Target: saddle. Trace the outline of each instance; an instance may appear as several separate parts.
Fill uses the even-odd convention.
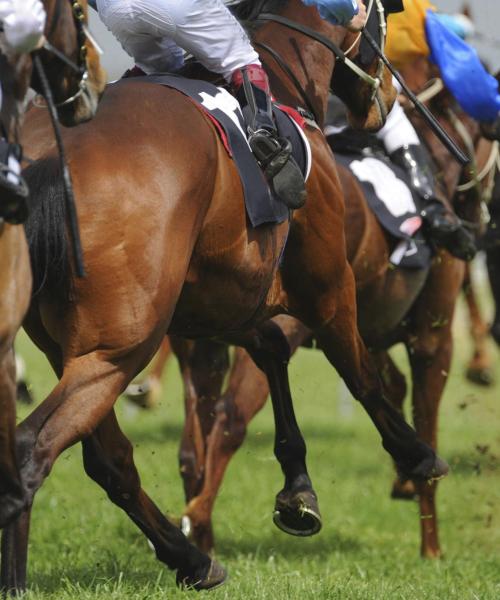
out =
[[[265,224],[278,224],[290,218],[290,211],[273,193],[248,144],[245,121],[239,104],[235,97],[224,88],[203,80],[189,78],[175,74],[158,74],[146,75],[136,68],[126,72],[125,77],[137,82],[145,82],[170,88],[178,91],[190,99],[213,125],[218,133],[226,151],[237,167],[244,194],[246,211],[250,222],[253,227]],[[303,132],[305,120],[296,110],[275,103],[273,107],[274,118],[279,136],[288,140],[292,148],[292,155],[303,173],[305,180],[308,176],[311,166],[311,152],[308,140]]]
[[[326,137],[334,153],[336,161],[346,167],[354,175],[361,186],[368,205],[385,231],[397,242],[390,258],[391,263],[399,267],[415,269],[427,269],[430,265],[432,251],[423,233],[419,206],[420,200],[412,190],[406,172],[390,160],[378,138],[369,132],[348,129]]]

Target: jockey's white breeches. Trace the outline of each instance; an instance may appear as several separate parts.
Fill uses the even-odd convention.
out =
[[[416,132],[413,126],[406,115],[397,98],[392,109],[388,114],[385,125],[376,133],[378,139],[382,141],[386,151],[389,155],[405,145],[419,145],[420,141]],[[397,80],[393,77],[392,83],[399,93],[403,90]]]
[[[193,55],[208,69],[221,74],[229,80],[233,71],[250,64],[260,64],[259,57],[251,45],[246,33],[221,0],[97,0],[98,12],[103,22],[119,41],[124,49],[146,73],[175,71],[183,65],[183,50]]]

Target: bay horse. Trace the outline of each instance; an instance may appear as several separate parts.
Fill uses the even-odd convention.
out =
[[[464,263],[442,250],[438,251],[429,270],[394,269],[388,261],[395,244],[381,227],[368,206],[359,184],[349,171],[339,165],[339,174],[346,200],[345,228],[348,257],[356,279],[359,329],[367,346],[371,348],[388,396],[400,411],[406,392],[406,382],[385,350],[400,342],[406,345],[412,373],[414,421],[418,435],[436,449],[438,407],[448,375],[452,353],[451,326],[455,304],[463,282]],[[208,552],[215,545],[211,517],[216,497],[229,461],[244,440],[247,424],[265,403],[270,390],[266,378],[243,349],[237,349],[225,392],[220,395],[228,364],[227,348],[210,340],[195,342],[170,338],[178,357],[185,386],[186,420],[180,450],[180,468],[187,504],[184,512],[183,527],[199,547]],[[421,516],[421,555],[433,558],[440,556],[435,499],[437,481],[416,481],[400,475],[393,484],[392,497],[408,499],[418,496]],[[421,134],[436,163],[440,187],[446,198],[452,199],[463,174],[418,115],[412,114],[415,127]],[[455,134],[458,117],[477,145],[480,139],[479,125],[456,108],[447,92],[443,91],[431,101],[430,107],[450,135]],[[308,328],[291,316],[278,316],[273,320],[285,334],[291,353],[314,336]],[[455,207],[468,221],[479,222],[480,195],[473,193],[456,200]],[[404,77],[417,93],[429,77],[427,64],[414,64]],[[414,72],[426,74],[415,82]]]
[[[64,247],[65,239],[60,197],[60,178],[52,149],[44,142],[47,125],[43,113],[31,111],[24,142],[37,162],[25,171],[42,208],[28,226],[36,293],[24,324],[29,335],[46,354],[60,380],[52,392],[18,428],[17,439],[26,499],[23,504],[6,495],[0,496],[0,525],[12,522],[3,537],[13,541],[2,558],[4,576],[19,587],[25,584],[27,530],[33,498],[62,450],[81,440],[86,473],[107,491],[109,498],[125,511],[153,544],[158,559],[177,572],[177,582],[200,590],[216,586],[225,579],[224,569],[195,547],[159,511],[141,487],[131,445],[118,426],[113,406],[118,396],[154,354],[166,332],[192,337],[215,337],[245,346],[269,377],[277,419],[275,451],[285,473],[285,485],[276,502],[290,528],[308,527],[317,521],[317,504],[305,463],[305,445],[294,417],[286,369],[288,344],[268,319],[281,311],[296,315],[314,331],[331,363],[337,368],[380,432],[383,444],[405,475],[426,480],[446,474],[447,466],[385,399],[377,370],[357,330],[354,279],[346,259],[342,197],[332,155],[319,128],[306,129],[315,161],[307,185],[309,202],[285,223],[252,229],[247,222],[240,181],[212,123],[182,94],[141,80],[125,79],[108,87],[94,120],[63,135],[73,176],[88,278],[83,282],[74,277]],[[307,36],[268,21],[254,33],[254,41],[271,46],[286,61],[313,108],[320,128],[323,124],[329,87],[335,60],[330,50]],[[371,88],[337,66],[335,80],[358,122],[379,127],[396,94],[386,71],[374,105]],[[266,7],[318,31],[337,44],[352,44],[353,35],[322,20],[317,11],[297,0],[266,3]],[[301,105],[301,95],[275,63],[268,66],[274,95],[286,105]],[[50,240],[39,236],[44,217],[60,225],[50,231]],[[374,74],[380,70],[376,60],[366,69]],[[54,265],[52,252],[60,259]]]
[[[23,227],[10,219],[4,220],[0,218],[0,495],[10,496],[17,503],[24,501],[24,489],[16,453],[15,437],[16,417],[16,382],[13,343],[29,306],[32,280],[28,249]],[[14,54],[3,48],[0,54],[0,76],[2,92],[2,106],[0,118],[4,133],[11,142],[18,142],[26,97],[32,78],[32,56],[25,54]],[[79,61],[82,48],[77,32],[80,27],[73,14],[73,5],[81,6],[76,2],[71,3],[67,0],[44,0],[43,4],[47,14],[46,38],[54,48],[70,60]],[[62,101],[77,89],[80,82],[80,76],[67,68],[54,68],[53,59],[48,52],[42,50],[42,62],[47,71],[48,81],[57,101]],[[83,103],[83,98],[70,105],[66,105],[61,113],[67,124],[74,125],[91,117],[96,108]],[[97,55],[93,55],[94,50],[90,48],[87,62],[89,66],[88,96],[93,102],[104,86],[98,80],[100,75]]]

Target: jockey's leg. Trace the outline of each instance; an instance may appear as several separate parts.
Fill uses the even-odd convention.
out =
[[[97,0],[99,14],[106,25],[118,39],[126,51],[133,56],[138,66],[148,73],[173,70],[164,66],[169,59],[164,55],[173,50],[179,59],[179,47],[193,55],[209,70],[220,74],[232,83],[242,104],[247,106],[249,111],[250,146],[274,187],[276,194],[292,209],[303,205],[305,198],[305,186],[301,172],[291,157],[289,141],[278,139],[271,111],[269,83],[258,56],[251,44],[246,33],[221,0]]]
[[[377,137],[383,142],[387,153],[393,161],[405,170],[408,175],[411,186],[423,203],[421,214],[425,221],[430,237],[437,245],[445,248],[456,257],[466,260],[471,260],[477,250],[475,244],[473,235],[465,228],[459,218],[436,196],[434,179],[429,164],[429,158],[422,146],[415,130],[398,101],[396,101],[393,108],[389,113],[384,127],[377,133]]]

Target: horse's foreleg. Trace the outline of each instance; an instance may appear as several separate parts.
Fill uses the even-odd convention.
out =
[[[133,450],[132,446],[119,427],[113,410],[97,428],[94,433],[83,441],[83,456],[85,469],[88,475],[106,491],[111,501],[124,510],[150,541],[153,545],[158,559],[177,572],[177,582],[200,589],[208,589],[222,583],[225,578],[225,572],[216,562],[211,560],[191,544],[180,530],[168,521],[142,489],[139,476],[133,460]]]
[[[247,424],[265,403],[269,390],[266,375],[257,368],[247,353],[241,348],[236,348],[227,389],[215,405],[215,420],[207,439],[203,478],[201,487],[196,495],[191,498],[184,511],[184,523],[189,526],[193,540],[200,549],[207,552],[214,548],[214,539],[212,521],[212,513],[214,504],[227,467],[231,459],[245,439]]]
[[[471,265],[466,263],[464,282],[462,287],[469,313],[470,333],[473,344],[473,355],[469,362],[467,369],[467,378],[474,383],[487,386],[492,384],[492,362],[487,344],[489,329],[487,325],[482,317],[472,279],[471,274]]]
[[[169,337],[165,336],[156,355],[154,357],[148,372],[141,382],[132,382],[127,388],[124,393],[128,400],[143,408],[148,409],[155,407],[160,403],[162,394],[162,388],[161,379],[167,362],[171,355],[172,350]]]
[[[16,389],[15,364],[13,349],[0,350],[0,494],[10,494],[22,501],[23,493],[16,454],[15,432],[16,428]]]
[[[451,333],[448,325],[436,336],[431,333],[415,335],[415,341],[409,345],[409,356],[412,369],[413,387],[413,406],[415,427],[419,436],[436,450],[437,446],[437,427],[439,403],[447,378],[451,361],[452,347]],[[416,490],[419,498],[421,534],[421,556],[434,558],[440,556],[440,549],[438,537],[438,527],[435,500],[437,481],[433,480],[428,482],[416,482]]]
[[[306,446],[295,416],[288,378],[288,363],[291,349],[287,339],[277,324],[271,320],[256,329],[248,338],[245,347],[258,367],[266,374],[271,394],[275,425],[275,442],[274,451],[285,476],[285,486],[277,496],[274,517],[275,524],[284,531],[293,535],[308,536],[318,532],[322,525],[316,495],[312,488],[306,465]]]
[[[406,395],[407,389],[406,380],[403,374],[398,369],[388,352],[376,352],[373,356],[383,384],[384,393],[390,403],[403,415],[403,405]],[[391,497],[395,499],[413,500],[416,495],[416,490],[413,481],[406,479],[402,479],[397,475],[392,488]]]
[[[400,473],[413,479],[426,480],[441,476],[447,473],[448,467],[445,462],[437,458],[433,450],[425,443],[419,440],[415,432],[406,422],[402,414],[385,399],[375,363],[359,334],[356,321],[356,307],[354,279],[350,268],[346,268],[341,279],[335,282],[336,286],[329,294],[319,294],[315,304],[316,312],[312,324],[316,338],[329,361],[334,365],[355,398],[359,400],[381,435],[383,447],[389,452],[395,462]],[[307,313],[311,316],[311,306],[307,306]],[[321,323],[314,327],[314,321]]]
[[[204,481],[206,462],[206,444],[215,419],[215,406],[220,396],[224,379],[229,367],[228,349],[226,345],[209,340],[190,341],[172,336],[171,340],[173,349],[178,359],[184,386],[185,404],[185,423],[179,451],[179,462],[180,472],[183,480],[186,500],[188,502],[199,493]]]
[[[454,309],[463,279],[463,263],[452,258],[443,252],[439,260],[434,263],[427,283],[411,314],[411,330],[406,343],[412,371],[414,423],[419,436],[433,448],[437,448],[437,427],[439,403],[448,377],[452,354],[452,339],[451,328]],[[438,557],[440,553],[438,537],[438,528],[435,503],[436,480],[428,482],[424,481],[416,482],[420,506],[420,519],[422,537],[421,552],[423,557]]]

